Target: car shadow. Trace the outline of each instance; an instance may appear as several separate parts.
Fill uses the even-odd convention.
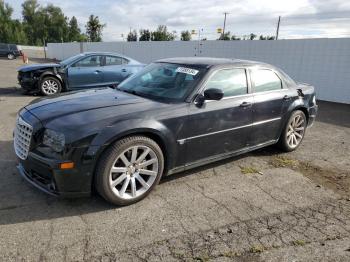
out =
[[[317,103],[319,107],[318,113],[316,119],[316,121],[345,127],[350,127],[350,104],[337,103],[333,102],[323,101],[317,101]]]
[[[92,193],[91,197],[71,199],[66,199],[54,197],[43,193],[26,182],[18,173],[16,168],[17,162],[13,149],[13,141],[0,141],[0,168],[1,172],[0,181],[0,225],[4,225],[43,220],[66,217],[77,216],[92,213],[123,208],[112,205],[107,202],[95,192]],[[220,161],[183,172],[162,178],[160,185],[181,178],[194,175],[201,171],[214,168],[221,165],[246,157],[253,153],[246,154]],[[277,150],[271,146],[262,150],[254,151],[254,155],[266,155],[276,154]]]

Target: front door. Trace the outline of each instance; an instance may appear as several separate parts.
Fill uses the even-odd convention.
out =
[[[186,144],[187,156],[187,164],[193,163],[200,160],[204,160],[216,156],[240,150],[246,147],[248,135],[253,120],[252,111],[253,98],[251,94],[248,94],[248,84],[246,74],[246,70],[241,68],[232,68],[228,69],[221,69],[213,73],[205,85],[205,89],[216,88],[222,89],[224,93],[224,97],[218,101],[206,101],[201,107],[194,104],[190,105],[189,114],[185,125],[187,138],[178,142]]]
[[[85,88],[99,86],[103,85],[103,77],[102,60],[102,56],[97,55],[93,55],[84,58],[70,66],[68,69],[68,81],[70,89]]]

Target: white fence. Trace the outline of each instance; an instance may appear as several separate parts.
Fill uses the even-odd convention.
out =
[[[32,46],[27,46],[21,45],[20,48],[27,57],[32,58],[44,58],[45,56],[45,54],[44,47]]]
[[[181,56],[201,56],[235,58],[261,61],[273,64],[281,68],[295,80],[312,84],[316,87],[317,95],[319,99],[323,100],[350,104],[350,38],[341,38],[337,39],[310,39],[267,41],[189,41],[153,42],[113,42],[91,43],[48,43],[48,58],[63,59],[81,52],[92,51],[106,51],[115,52],[129,56],[144,63],[148,63],[161,58]]]

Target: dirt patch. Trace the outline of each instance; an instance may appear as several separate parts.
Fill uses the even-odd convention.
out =
[[[269,161],[269,164],[274,167],[287,167],[299,172],[313,181],[316,185],[320,187],[322,186],[326,188],[330,189],[344,197],[350,200],[350,172],[346,172],[333,168],[331,169],[323,168],[313,165],[309,162],[305,162],[289,158],[288,157],[279,155],[273,158]]]

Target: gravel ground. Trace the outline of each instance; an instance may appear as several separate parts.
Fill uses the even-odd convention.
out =
[[[84,199],[62,200],[48,196],[32,187],[20,178],[15,169],[16,160],[12,147],[12,132],[17,111],[36,97],[22,95],[16,82],[16,68],[21,64],[20,60],[10,61],[0,59],[0,261],[216,261],[350,261],[350,158],[349,154],[350,140],[350,106],[324,102],[320,103],[320,112],[317,122],[308,131],[301,147],[295,152],[285,154],[271,147],[165,178],[152,194],[144,200],[131,206],[119,208],[109,205],[98,196]]]

